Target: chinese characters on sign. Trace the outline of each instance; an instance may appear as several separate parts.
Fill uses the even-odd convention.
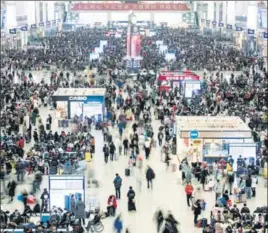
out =
[[[190,9],[187,4],[183,3],[144,3],[140,4],[128,3],[123,4],[121,3],[75,3],[72,8],[71,10],[74,11],[110,11],[108,10],[115,11],[127,11],[131,10],[140,11],[189,11]]]

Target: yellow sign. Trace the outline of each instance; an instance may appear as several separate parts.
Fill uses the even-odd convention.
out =
[[[196,146],[200,146],[201,142],[201,140],[193,140],[193,146],[198,147]]]
[[[92,161],[91,160],[91,153],[90,152],[86,152],[85,155],[85,160],[88,162]]]

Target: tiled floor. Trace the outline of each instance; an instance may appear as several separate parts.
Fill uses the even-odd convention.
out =
[[[153,219],[154,214],[157,209],[161,208],[166,211],[170,210],[174,215],[176,219],[180,222],[180,228],[182,233],[186,232],[197,233],[202,231],[194,227],[193,222],[193,213],[186,203],[186,198],[184,188],[179,182],[180,175],[179,172],[166,171],[166,165],[160,160],[160,148],[153,148],[149,161],[145,161],[145,165],[148,164],[154,169],[156,176],[153,190],[147,190],[145,175],[143,174],[142,190],[139,192],[135,175],[125,178],[124,171],[127,166],[128,159],[121,155],[117,161],[110,162],[106,165],[104,162],[104,158],[102,150],[103,144],[103,138],[100,131],[93,131],[96,141],[96,153],[93,161],[88,166],[94,169],[96,177],[100,182],[100,187],[97,189],[94,188],[86,190],[87,205],[90,196],[97,196],[102,210],[106,210],[106,205],[108,196],[114,193],[113,181],[115,173],[119,173],[123,180],[122,191],[122,198],[118,203],[117,213],[122,213],[124,223],[124,227],[129,227],[131,233],[156,233],[156,228]],[[267,188],[264,187],[264,181],[262,177],[257,188],[257,197],[248,201],[248,205],[252,210],[259,206],[267,205]],[[136,201],[137,213],[128,213],[127,208],[127,198],[126,196],[129,186],[132,186],[136,192]],[[207,208],[203,215],[209,219],[210,211],[214,204],[215,194],[211,192],[204,192],[203,196],[207,203]],[[11,204],[7,204],[3,199],[2,205],[2,209],[12,211],[15,209],[21,209],[22,205],[16,200]],[[111,233],[113,228],[113,218],[103,219],[105,227],[103,233]],[[41,116],[45,119],[49,112],[55,120],[55,112],[44,108],[40,108]],[[19,185],[17,189],[18,193],[24,189],[30,190],[30,185]],[[159,122],[153,119],[153,126],[156,133],[159,126]],[[48,180],[45,176],[42,186],[43,188],[48,186]],[[117,142],[118,136],[117,130],[114,130],[114,137]],[[53,123],[52,130],[57,128],[56,119]],[[28,176],[26,183],[30,183],[32,177]]]

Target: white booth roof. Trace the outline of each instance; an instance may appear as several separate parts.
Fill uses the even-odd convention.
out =
[[[106,91],[105,88],[60,88],[52,95],[55,96],[104,96]]]
[[[201,131],[251,131],[249,127],[243,122],[241,118],[237,117],[231,117],[229,116],[225,117],[203,116],[177,116],[176,118],[176,122],[177,128],[181,131],[190,131],[194,130]]]

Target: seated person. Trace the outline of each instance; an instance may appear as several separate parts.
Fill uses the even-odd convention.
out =
[[[255,217],[254,224],[254,228],[259,230],[260,229],[264,226],[264,216],[263,218],[262,214],[257,214],[259,215]]]
[[[225,190],[224,194],[222,195],[223,197],[226,201],[226,203],[229,199],[228,190]]]
[[[27,217],[28,218],[32,216],[33,212],[29,205],[26,205],[26,206],[22,215],[23,216]]]
[[[246,202],[241,210],[241,214],[245,214],[248,213],[250,214],[250,209],[248,208]]]
[[[67,227],[72,223],[74,219],[73,218],[75,215],[71,213],[68,211],[64,213],[60,222],[60,224],[61,226],[66,225]]]
[[[224,218],[220,210],[219,209],[217,213],[215,217],[214,215],[215,222],[222,223],[224,222]]]
[[[88,231],[90,231],[92,225],[93,226],[97,224],[102,222],[101,221],[101,220],[103,217],[104,214],[106,218],[107,216],[107,215],[102,213],[99,208],[96,208],[95,210],[95,214],[93,219],[88,222],[86,229]]]
[[[10,215],[10,223],[14,223],[13,224],[15,223],[16,225],[20,225],[20,224],[22,221],[21,215],[17,209]]]

